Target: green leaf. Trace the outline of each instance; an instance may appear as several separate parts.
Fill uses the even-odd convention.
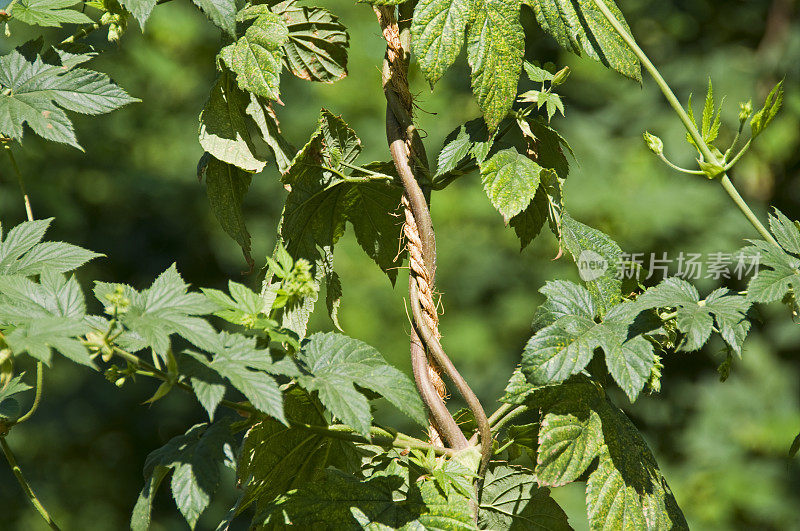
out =
[[[279,101],[279,85],[282,59],[284,54],[283,47],[288,42],[288,30],[284,21],[280,16],[267,11],[259,14],[255,21],[235,43],[227,46],[221,50],[220,55],[222,59],[229,68],[237,74],[237,82],[241,89],[263,97]]]
[[[493,143],[493,138],[489,133],[484,119],[474,119],[455,129],[445,138],[444,145],[438,156],[437,177],[450,172],[463,165],[468,161],[473,159],[480,163],[484,161]]]
[[[402,231],[402,223],[399,217],[392,215],[398,210],[401,200],[402,192],[401,188],[385,182],[372,181],[351,185],[348,190],[346,202],[346,219],[352,223],[358,243],[367,254],[387,275],[393,284],[397,276],[397,266],[402,263],[403,254],[397,254]]]
[[[207,314],[215,309],[201,293],[187,293],[188,287],[180,276],[174,264],[154,281],[150,288],[140,292],[126,286],[126,296],[132,301],[129,310],[119,317],[119,321],[128,329],[139,338],[139,344],[132,350],[139,350],[149,347],[163,357],[170,347],[170,335],[178,334],[200,348],[212,351],[218,344],[217,334],[208,322],[198,316]],[[112,294],[118,285],[97,282],[94,291],[95,295],[102,304],[108,304],[107,295]]]
[[[390,184],[353,175],[356,180],[346,180],[341,175],[349,169],[344,165],[353,163],[361,150],[361,142],[353,130],[340,118],[323,109],[317,130],[306,145],[296,157],[283,181],[292,187],[285,205],[281,234],[288,251],[295,259],[303,258],[317,264],[328,260],[326,255],[333,253],[333,246],[343,234],[347,220],[353,224],[358,242],[365,251],[387,274],[392,282],[396,277],[396,258],[402,225],[396,218],[387,214],[399,206],[402,189]]]
[[[255,150],[245,118],[245,109],[250,102],[248,95],[240,90],[231,79],[227,70],[223,70],[213,88],[200,116],[199,141],[204,150],[217,159],[251,173],[258,173],[263,169],[266,163],[255,154]]]
[[[222,332],[219,337],[216,348],[212,349],[214,356],[210,362],[203,356],[193,356],[199,361],[226,379],[249,400],[254,407],[281,422],[286,423],[283,404],[283,396],[272,374],[282,374],[281,370],[273,364],[269,351],[256,347],[256,338],[226,333]]]
[[[57,273],[62,273],[74,270],[90,260],[101,255],[70,244],[59,242],[40,243],[53,218],[22,223],[12,228],[4,238],[0,230],[0,276],[20,275],[25,276],[41,275],[45,270]]]
[[[220,290],[201,288],[202,291],[210,301],[219,308],[213,314],[232,323],[252,329],[259,329],[266,330],[277,327],[277,323],[267,317],[271,310],[271,305],[258,294],[243,285],[230,280],[228,284],[231,297]]]
[[[292,188],[286,201],[281,228],[282,239],[293,258],[304,258],[314,263],[321,259],[318,247],[325,251],[332,251],[333,246],[344,233],[346,220],[345,212],[347,187],[342,186],[343,180],[333,172],[322,169],[323,165],[338,172],[342,162],[352,163],[361,151],[361,143],[353,130],[340,118],[323,109],[320,116],[318,127],[309,141],[297,155],[283,181]]]
[[[567,515],[550,496],[549,489],[540,487],[535,476],[529,471],[521,467],[511,466],[496,466],[488,471],[484,481],[479,508],[479,525],[485,529],[496,529],[521,530],[538,528],[555,531],[572,529],[567,522]]]
[[[539,447],[537,455],[536,474],[540,484],[554,487],[561,486],[576,480],[582,475],[598,454],[603,443],[603,428],[600,416],[594,408],[597,398],[597,391],[588,385],[571,384],[567,383],[557,393],[555,402],[549,406],[540,424],[539,437]]]
[[[604,433],[610,434],[605,437],[605,445],[600,452],[598,468],[590,475],[586,489],[587,510],[592,529],[689,529],[685,519],[651,452],[631,421],[618,409],[608,402],[601,409]]]
[[[473,4],[472,0],[421,0],[415,7],[411,29],[413,49],[425,77],[432,87],[442,77],[445,72],[455,61],[463,45],[467,24],[470,18]]]
[[[5,419],[14,420],[20,416],[22,412],[21,407],[16,396],[33,388],[21,380],[25,373],[22,373],[7,382],[5,386],[0,386],[0,420]]]
[[[522,0],[533,8],[537,21],[544,31],[554,37],[560,46],[579,55],[585,55],[620,73],[625,76],[641,83],[641,68],[638,58],[617,33],[597,7],[593,0]],[[630,30],[620,10],[612,0],[604,1],[613,14],[622,24],[630,35]]]
[[[0,134],[21,141],[23,132],[23,125],[27,124],[36,134],[48,140],[64,143],[80,149],[71,123],[64,110],[93,115],[104,114],[130,103],[138,101],[116,85],[104,74],[81,68],[73,68],[74,64],[61,66],[45,63],[38,54],[33,61],[28,61],[17,49],[0,58]]]
[[[540,450],[535,473],[540,482],[548,485],[551,480],[556,484],[576,479],[585,472],[596,457],[601,461],[598,468],[590,473],[587,485],[587,508],[592,529],[688,529],[687,524],[647,445],[628,418],[608,400],[601,388],[589,380],[579,378],[552,389],[538,403],[545,414],[540,429]]]
[[[684,351],[698,351],[707,341],[715,325],[726,342],[737,354],[741,354],[742,343],[749,329],[749,323],[745,317],[751,303],[745,297],[734,294],[722,288],[716,290],[701,302],[697,290],[685,280],[672,276],[639,296],[636,303],[643,308],[677,308],[676,322],[678,329],[684,336],[678,348]]]
[[[599,330],[592,319],[576,316],[565,316],[553,324],[538,331],[526,344],[521,367],[530,382],[539,385],[558,383],[583,370],[592,358],[595,348],[599,347],[598,335]]]
[[[541,386],[534,385],[528,382],[521,370],[518,366],[512,374],[506,387],[503,395],[499,401],[505,403],[516,405],[524,404]]]
[[[226,163],[213,157],[207,157],[207,163],[203,170],[206,177],[207,194],[212,211],[225,232],[242,248],[245,258],[250,265],[253,261],[250,255],[251,245],[250,235],[246,226],[242,204],[252,179],[250,175],[231,164]]]
[[[537,309],[532,325],[532,330],[537,331],[556,322],[561,318],[567,316],[582,316],[593,320],[598,313],[598,309],[594,299],[588,290],[582,286],[569,281],[549,281],[538,291],[546,296],[546,301]]]
[[[761,134],[771,122],[777,114],[781,107],[783,102],[784,94],[783,85],[784,81],[782,79],[769,93],[762,108],[754,114],[751,120],[751,134],[753,139]]]
[[[149,531],[151,523],[151,515],[153,502],[161,483],[168,473],[170,469],[163,466],[156,466],[151,476],[146,479],[145,484],[136,501],[131,517],[130,527],[132,531]]]
[[[448,496],[443,495],[433,480],[420,480],[408,485],[405,475],[393,473],[379,474],[365,480],[334,470],[328,470],[322,477],[299,488],[267,510],[257,522],[270,528],[281,527],[286,523],[311,529],[327,526],[336,529],[397,529],[407,531],[422,529],[439,530],[475,530],[473,517],[468,498],[452,490]]]
[[[555,75],[535,64],[528,61],[525,61],[523,65],[526,74],[529,79],[534,82],[543,83],[552,81]]]
[[[281,134],[278,122],[270,101],[252,94],[250,104],[246,107],[246,112],[255,122],[262,135],[262,139],[267,143],[273,154],[279,170],[282,175],[286,173],[290,166],[296,150]]]
[[[523,131],[532,148],[534,160],[544,168],[548,168],[555,171],[559,179],[565,180],[569,173],[569,162],[564,152],[564,149],[574,157],[572,149],[564,137],[547,123],[540,116],[535,119],[528,118],[524,123],[528,129]]]
[[[493,157],[481,164],[481,176],[485,191],[493,205],[503,216],[507,224],[512,218],[524,210],[534,198],[539,185],[542,168],[534,161],[512,148],[508,148],[497,153]]]
[[[522,212],[514,217],[509,221],[509,225],[514,229],[515,233],[520,240],[520,251],[528,246],[541,231],[548,219],[549,205],[547,194],[540,188],[530,205]]]
[[[171,488],[176,504],[192,529],[208,505],[219,484],[220,475],[219,468],[232,452],[231,445],[230,419],[223,419],[211,425],[198,424],[189,429],[184,435],[174,437],[164,446],[148,455],[144,469],[146,483],[134,510],[131,525],[143,530],[149,521],[153,495],[169,469],[173,470]]]
[[[41,283],[37,284],[23,277],[0,277],[0,325],[10,326],[11,331],[6,334],[5,341],[16,355],[26,352],[33,357],[49,365],[52,357],[51,349],[55,350],[74,362],[95,368],[86,349],[77,338],[89,331],[89,325],[84,321],[85,307],[83,295],[74,278],[68,280],[61,275],[50,271],[45,271],[41,276]]]
[[[347,74],[347,66],[349,39],[345,26],[340,23],[338,18],[325,9],[317,7],[305,7],[293,6],[282,13],[288,29],[288,41],[283,45],[284,60],[289,70],[297,77],[311,81],[330,83],[343,79]]]
[[[337,417],[363,435],[368,436],[372,417],[367,397],[358,387],[368,389],[379,394],[420,425],[425,425],[427,417],[424,407],[411,380],[397,369],[387,364],[385,360],[376,350],[365,343],[337,333],[317,333],[310,337],[298,357],[311,375],[299,377],[298,383],[309,391],[316,391],[323,405]]]
[[[713,87],[710,78],[708,88],[703,110],[701,134],[705,142],[710,145],[718,136],[721,123],[721,106],[715,115],[715,106],[713,92]]]
[[[621,300],[621,281],[616,278],[621,252],[620,246],[607,235],[597,230],[576,221],[564,212],[562,220],[562,245],[573,257],[589,290],[597,301],[602,315],[609,308]],[[589,267],[587,269],[587,264],[598,264],[605,267],[600,270]]]
[[[120,3],[134,16],[142,29],[144,29],[145,24],[157,2],[157,0],[120,0]]]
[[[470,26],[467,38],[467,57],[471,70],[472,88],[490,131],[494,131],[502,119],[507,115],[513,104],[523,63],[525,36],[519,18],[520,0],[482,0],[477,3],[475,18]]]
[[[775,207],[774,214],[769,216],[770,231],[771,231],[782,248],[788,253],[800,255],[800,230],[794,222],[792,221],[779,210]]]
[[[12,4],[10,13],[12,18],[30,25],[35,25],[49,27],[60,27],[62,23],[75,24],[91,23],[93,21],[82,12],[67,8],[79,2],[76,0],[19,0]]]
[[[237,468],[237,475],[244,480],[244,495],[240,507],[240,511],[254,503],[259,508],[266,507],[282,494],[311,482],[328,466],[336,466],[348,470],[357,470],[362,463],[353,443],[327,438],[323,435],[298,428],[292,428],[273,420],[262,420],[249,429],[243,442]],[[301,390],[295,389],[287,393],[285,404],[286,415],[294,422],[326,427],[327,422],[314,400]]]
[[[211,21],[230,36],[236,38],[236,4],[234,0],[191,0],[195,5],[204,12]]]
[[[558,383],[583,370],[592,358],[596,349],[603,349],[610,374],[633,402],[649,378],[655,359],[651,343],[639,335],[630,334],[629,327],[643,308],[633,303],[624,303],[612,307],[601,320],[597,301],[587,289],[569,282],[548,283],[541,291],[549,298],[537,314],[534,324],[536,331],[525,347],[521,367],[528,380],[535,385],[544,385]]]
[[[538,111],[544,106],[546,109],[548,123],[556,113],[560,112],[563,117],[565,114],[564,106],[560,96],[553,92],[541,90],[529,90],[519,96],[518,101],[525,103],[535,103]]]
[[[213,422],[215,413],[219,404],[224,397],[226,390],[225,382],[219,373],[208,367],[208,359],[201,354],[192,352],[184,352],[179,361],[181,373],[188,377],[193,390],[198,400],[209,415],[209,420]]]
[[[546,148],[541,147],[536,158],[541,165],[553,166],[552,171],[545,170],[540,173],[540,185],[533,200],[525,210],[510,220],[510,224],[519,238],[523,249],[538,235],[545,222],[548,222],[550,228],[554,235],[561,240],[561,234],[562,218],[564,214],[563,197],[564,178],[560,175],[566,176],[569,167],[563,165],[553,157],[547,154]]]

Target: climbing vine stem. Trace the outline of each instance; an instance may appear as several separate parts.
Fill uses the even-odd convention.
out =
[[[723,163],[711,150],[666,81],[648,57],[638,45],[632,36],[610,10],[603,0],[593,0],[597,6],[614,29],[631,49],[654,80],[694,141],[706,162],[722,167]],[[720,182],[725,191],[763,238],[773,244],[778,245],[776,241],[743,199],[726,173],[721,173]]]
[[[13,473],[29,500],[51,529],[58,530],[60,529],[41,502],[37,497],[28,483],[16,461],[15,456],[4,437],[0,437],[0,447]]]

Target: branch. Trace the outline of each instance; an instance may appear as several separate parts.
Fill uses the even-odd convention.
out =
[[[610,10],[603,0],[593,0],[608,21],[619,35],[639,59],[645,68],[652,76],[673,109],[694,141],[706,161],[719,166],[724,165],[708,146],[671,89],[658,70],[619,21]],[[749,221],[765,240],[777,246],[777,242],[753,212],[738,192],[728,176],[723,172],[720,180],[722,187]]]

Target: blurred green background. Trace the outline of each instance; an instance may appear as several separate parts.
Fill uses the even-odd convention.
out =
[[[174,261],[190,284],[222,288],[229,278],[248,283],[241,252],[216,223],[194,170],[201,151],[197,141],[197,118],[212,83],[220,33],[186,0],[178,0],[156,8],[143,36],[133,22],[119,45],[108,45],[100,31],[90,41],[107,51],[89,65],[108,74],[142,102],[97,119],[72,115],[84,153],[27,135],[17,155],[37,216],[57,218],[48,237],[78,244],[108,255],[85,268],[79,276],[86,286],[93,279],[127,282],[142,288]],[[727,383],[719,383],[716,367],[725,357],[720,343],[712,343],[701,353],[666,358],[662,392],[631,403],[620,393],[614,396],[644,433],[691,525],[697,529],[800,529],[800,464],[786,460],[788,446],[800,428],[800,330],[781,306],[758,308],[761,317]],[[553,121],[577,152],[566,190],[567,207],[574,217],[610,234],[629,252],[733,252],[755,234],[718,185],[698,177],[678,174],[661,165],[645,148],[640,136],[646,128],[664,139],[668,156],[681,165],[692,166],[694,152],[684,142],[682,128],[650,78],[640,87],[591,62],[560,51],[528,18],[527,58],[571,66],[572,74],[562,91],[568,114]],[[727,96],[724,113],[729,141],[741,100],[760,104],[772,84],[786,76],[785,110],[734,172],[735,183],[763,219],[769,203],[800,219],[800,90],[800,32],[794,0],[619,0],[634,33],[684,102],[691,92],[701,96],[711,75],[716,92]],[[150,407],[141,405],[155,387],[143,381],[120,390],[98,375],[58,359],[48,375],[44,402],[34,419],[15,429],[8,439],[41,498],[65,529],[123,529],[143,481],[141,470],[146,454],[203,417],[201,408],[176,392]],[[525,252],[485,196],[477,175],[471,174],[432,198],[439,251],[438,283],[444,309],[441,326],[447,350],[490,411],[521,354],[544,281],[555,278],[577,279],[574,266],[565,258],[554,261],[558,242],[546,231]],[[371,8],[352,1],[319,1],[339,15],[351,34],[349,77],[334,85],[314,85],[285,75],[281,83],[285,107],[277,110],[285,135],[300,146],[314,128],[320,106],[342,115],[362,137],[366,160],[387,160],[379,70],[384,48]],[[339,319],[346,333],[372,344],[396,365],[409,371],[403,277],[394,289],[348,233],[336,250],[335,261],[345,290]],[[463,57],[431,93],[416,67],[410,75],[429,154],[433,160],[449,130],[480,114],[469,92],[469,73]],[[273,165],[255,177],[245,207],[258,265],[273,247],[277,220],[286,194]],[[6,467],[0,466],[0,529],[31,530],[43,528]],[[7,162],[0,162],[0,219],[7,228],[23,220],[24,211]],[[587,528],[581,482],[555,491],[576,529]],[[157,501],[153,529],[180,529],[185,526],[166,492]],[[209,530],[238,494],[230,477],[199,527]],[[11,37],[0,44],[4,53],[27,38],[28,27],[11,24]],[[402,415],[381,407],[380,420],[408,428]],[[312,318],[315,331],[333,329],[323,309]],[[700,282],[703,295],[715,287],[714,281]],[[56,31],[46,35],[55,42],[66,34]]]

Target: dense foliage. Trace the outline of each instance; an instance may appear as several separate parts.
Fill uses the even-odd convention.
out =
[[[591,527],[684,528],[687,523],[647,444],[611,396],[615,384],[631,400],[660,389],[664,358],[698,350],[717,332],[726,346],[725,378],[751,327],[751,304],[781,301],[797,312],[794,286],[800,261],[800,225],[775,210],[766,230],[740,198],[726,174],[774,119],[784,99],[780,82],[761,105],[741,104],[737,134],[725,149],[715,147],[723,123],[710,83],[698,126],[692,106],[674,108],[689,130],[687,141],[698,151],[697,170],[678,170],[719,181],[763,236],[735,254],[741,262],[758,257],[763,267],[740,293],[719,287],[704,297],[686,280],[674,276],[648,288],[636,273],[624,283],[617,272],[636,265],[609,236],[573,219],[567,212],[563,191],[573,151],[550,121],[566,111],[559,93],[571,70],[524,60],[527,33],[520,17],[526,13],[568,50],[585,55],[634,80],[641,81],[640,58],[619,10],[610,2],[421,1],[417,3],[376,0],[374,5],[399,5],[399,23],[392,19],[394,8],[377,8],[388,46],[384,80],[390,120],[403,124],[403,88],[388,83],[408,67],[390,55],[412,50],[427,81],[434,86],[465,46],[472,90],[483,116],[459,126],[447,138],[431,171],[413,133],[399,140],[408,146],[405,163],[392,144],[393,162],[363,162],[361,139],[342,117],[322,108],[310,139],[298,151],[283,137],[276,112],[283,70],[305,80],[329,83],[346,76],[349,36],[337,17],[324,8],[304,7],[291,0],[234,6],[230,1],[196,3],[224,35],[215,62],[218,73],[200,117],[198,177],[205,180],[210,207],[224,230],[240,245],[252,271],[256,263],[242,205],[253,175],[274,162],[288,191],[275,248],[267,263],[260,293],[232,280],[226,289],[190,290],[173,265],[143,290],[115,282],[95,282],[93,293],[101,312],[88,313],[83,289],[71,273],[99,255],[71,244],[43,240],[51,220],[34,220],[26,198],[30,220],[0,232],[0,312],[2,384],[0,432],[9,461],[14,462],[4,436],[34,412],[42,386],[43,365],[51,366],[54,352],[102,372],[121,388],[138,377],[161,380],[149,403],[161,400],[176,388],[194,395],[209,417],[150,454],[144,464],[145,484],[132,512],[131,527],[148,528],[154,496],[167,475],[176,505],[192,528],[210,504],[227,467],[233,470],[243,491],[220,526],[249,510],[254,527],[302,526],[420,528],[510,528],[534,525],[568,529],[567,519],[548,489],[586,479],[586,509]],[[496,412],[488,418],[455,380],[471,411],[460,413],[458,429],[466,445],[448,436],[428,395],[371,346],[338,332],[309,334],[307,322],[323,290],[329,315],[337,326],[343,285],[333,265],[334,248],[350,223],[359,246],[394,282],[405,259],[412,263],[410,301],[415,329],[431,352],[441,348],[434,326],[424,319],[423,282],[434,278],[413,267],[415,243],[407,228],[426,221],[407,206],[405,226],[397,218],[401,197],[414,198],[403,171],[408,167],[425,196],[437,195],[462,176],[478,170],[488,199],[526,248],[546,224],[577,265],[584,282],[552,281],[540,289],[546,299],[534,316],[533,332]],[[131,14],[143,28],[157,2],[86,3],[100,15],[97,24],[67,2],[13,2],[4,16],[32,25],[92,24],[54,45],[32,40],[1,58],[0,133],[11,164],[22,182],[11,147],[27,125],[34,134],[81,149],[67,111],[98,115],[136,101],[104,74],[80,67],[97,53],[80,42],[89,32],[108,26],[108,40],[118,40]],[[376,423],[371,402],[382,397],[423,428],[430,422],[434,440],[427,442]],[[19,399],[33,388],[15,367],[26,354],[38,361],[35,405],[25,414]],[[667,163],[662,140],[646,132],[646,146]],[[535,87],[517,94],[522,72]],[[404,235],[409,240],[408,256],[399,250]],[[587,273],[587,259],[604,267]],[[740,148],[737,141],[749,131],[750,139]],[[241,416],[223,415],[220,406]]]

